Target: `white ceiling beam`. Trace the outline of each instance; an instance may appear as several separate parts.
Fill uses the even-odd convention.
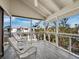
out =
[[[55,10],[58,11],[60,10],[60,7],[52,0],[52,5]]]
[[[20,0],[24,3],[26,4],[24,5],[27,5],[38,13],[42,16],[45,17],[47,17],[47,15],[46,15],[42,12],[40,11],[35,7],[25,0]]]
[[[39,2],[37,3],[39,3],[37,7],[37,8],[41,10],[45,13],[49,14],[50,15],[53,13],[50,11]]]
[[[48,10],[45,6],[41,4],[39,0],[38,1],[38,6],[32,6],[38,8],[41,12],[47,15],[51,15],[52,13],[52,12]],[[32,4],[34,2],[30,0],[28,1]]]
[[[58,19],[63,18],[65,17],[63,16],[67,17],[70,16],[79,12],[79,7],[75,7],[75,8],[70,9],[66,11],[60,10],[62,11],[57,12],[54,14],[50,16],[46,19],[47,21],[52,20],[58,18]]]
[[[54,11],[55,12],[60,10],[60,7],[52,0],[39,0],[40,2],[52,11]]]
[[[68,6],[73,4],[74,2],[74,0],[61,0],[65,6]]]

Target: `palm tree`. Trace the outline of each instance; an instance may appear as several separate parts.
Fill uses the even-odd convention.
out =
[[[60,24],[59,22],[59,26],[60,32],[70,32],[69,28],[70,30],[70,26],[71,25],[67,24],[68,18],[64,18],[63,21],[62,19]]]

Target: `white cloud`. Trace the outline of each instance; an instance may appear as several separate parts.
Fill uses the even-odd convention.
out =
[[[10,20],[15,20],[16,18],[17,17],[12,17],[13,18]]]

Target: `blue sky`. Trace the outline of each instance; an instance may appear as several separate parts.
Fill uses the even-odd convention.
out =
[[[20,28],[18,27],[30,28],[31,26],[31,20],[32,22],[32,26],[39,22],[41,23],[39,24],[42,28],[43,26],[43,21],[40,22],[40,20],[31,19],[25,18],[16,17],[12,17],[11,22],[12,28]],[[8,16],[4,16],[4,27],[11,25],[10,24],[10,20]]]
[[[12,21],[11,19],[12,23],[11,21],[12,27],[13,28],[21,27],[30,28],[31,26],[31,20],[32,20],[32,24],[34,25],[39,22],[40,22],[39,26],[40,24],[40,27],[44,27],[43,22],[45,21],[41,21],[41,23],[39,20],[35,20],[30,19],[26,18],[12,17]],[[79,24],[79,14],[77,15],[76,15],[69,17],[69,20],[67,21],[68,25],[69,23],[71,27],[74,27],[74,24]],[[4,16],[4,27],[7,26],[9,26],[10,24],[10,20],[8,16]]]
[[[11,18],[13,19],[11,23],[12,24],[12,28],[23,27],[31,27],[30,23],[31,25],[31,19],[21,18],[13,17],[15,18]]]
[[[79,14],[69,17],[69,21],[68,19],[67,23],[70,24],[70,27],[74,27],[76,25],[74,24],[79,24]]]

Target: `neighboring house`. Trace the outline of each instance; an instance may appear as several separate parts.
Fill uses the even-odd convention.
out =
[[[14,33],[15,32],[30,32],[30,28],[23,28],[19,27],[21,28],[14,28],[10,31]]]
[[[17,29],[15,28],[14,27],[11,31],[12,33],[17,32]]]

